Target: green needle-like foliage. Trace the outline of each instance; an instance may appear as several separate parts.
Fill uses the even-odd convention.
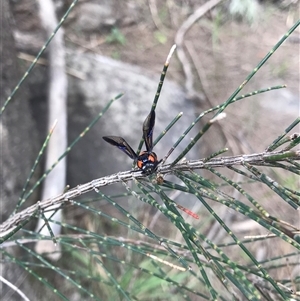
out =
[[[247,83],[300,24],[300,19],[268,53],[226,101],[199,114],[186,129],[179,133],[176,141],[156,171],[150,175],[144,175],[137,169],[119,173],[78,185],[57,196],[21,210],[34,191],[57,164],[72,148],[106,112],[117,97],[111,100],[107,105],[70,145],[65,151],[30,189],[29,184],[52,133],[47,136],[34,164],[12,216],[0,226],[1,253],[4,261],[21,267],[38,285],[40,289],[46,288],[56,300],[68,300],[68,290],[76,290],[83,300],[193,300],[297,300],[296,293],[299,289],[299,276],[285,272],[299,264],[300,252],[299,224],[283,220],[282,216],[269,212],[270,202],[279,201],[282,206],[296,212],[300,206],[299,178],[300,168],[299,135],[290,132],[300,123],[300,117],[295,120],[275,138],[270,145],[266,145],[263,153],[226,156],[227,149],[218,150],[202,160],[195,158],[191,161],[183,160],[185,156],[207,132],[228,106],[241,100],[247,101],[269,91],[285,88],[285,85],[264,88],[241,96],[237,96]],[[54,263],[44,255],[36,253],[29,244],[40,240],[50,240],[61,246],[62,259]],[[29,73],[77,1],[73,1],[68,11],[2,108],[1,115],[8,107],[9,102]],[[25,223],[43,216],[51,236],[47,237],[25,229]],[[174,47],[173,47],[164,65],[152,106],[149,111],[156,108]],[[67,212],[63,222],[45,218],[44,212],[55,204]],[[280,256],[271,254],[266,260],[257,259],[257,248],[270,248],[279,245],[286,251]],[[184,140],[186,136],[203,117],[212,112],[216,113],[202,128],[188,144]],[[108,185],[120,185],[124,187],[124,194],[106,195],[101,188]],[[164,164],[168,157],[180,143],[186,143],[184,151],[170,164]],[[180,112],[156,139],[155,145],[182,116]],[[250,224],[248,237],[241,235],[237,228],[241,222]],[[64,234],[55,237],[48,223],[60,224]],[[76,221],[67,216],[76,209],[84,213],[82,219]],[[124,206],[121,199],[129,199],[139,207],[137,211],[131,206]],[[18,257],[9,251],[12,246],[20,250]],[[175,195],[183,196],[184,206],[177,201]],[[87,192],[92,192],[94,197],[84,198]],[[197,204],[192,208],[191,199]],[[137,152],[142,148],[142,140]],[[59,282],[52,280],[59,277]],[[282,178],[277,177],[282,172]]]

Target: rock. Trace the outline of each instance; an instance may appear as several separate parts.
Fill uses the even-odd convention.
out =
[[[113,9],[111,3],[106,1],[106,2],[100,4],[98,3],[84,3],[79,6],[79,11],[78,16],[75,22],[75,26],[76,26],[78,30],[87,31],[96,31],[103,27],[113,26],[116,22],[116,18],[114,16]]]
[[[79,134],[105,106],[109,100],[124,91],[124,96],[115,102],[94,127],[76,146],[69,155],[68,183],[72,187],[93,179],[116,172],[131,169],[132,160],[116,148],[103,141],[102,136],[113,135],[122,137],[136,150],[142,136],[142,123],[150,111],[159,80],[160,74],[152,74],[141,68],[113,60],[107,57],[91,54],[68,51],[68,67],[79,71],[85,76],[86,80],[70,78],[69,87],[69,142],[73,141]],[[185,100],[185,95],[182,89],[176,84],[166,79],[162,91],[156,112],[156,123],[154,131],[154,140],[172,120],[178,113],[183,112],[183,116],[165,137],[155,146],[154,150],[160,158],[164,157],[182,133],[194,119],[194,108],[191,102]],[[186,138],[174,152],[173,158],[181,152],[190,141]]]

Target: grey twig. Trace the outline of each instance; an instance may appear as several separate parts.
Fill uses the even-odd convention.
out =
[[[79,185],[55,197],[46,199],[39,202],[10,217],[9,219],[0,225],[0,237],[3,237],[15,229],[17,225],[34,215],[39,210],[45,210],[54,205],[58,206],[70,202],[77,197],[86,193],[104,186],[110,185],[121,182],[125,182],[147,177],[139,170],[131,170],[103,177],[84,184]],[[164,175],[173,173],[176,171],[182,171],[222,167],[226,167],[236,165],[242,165],[246,163],[253,165],[264,165],[281,161],[291,160],[300,161],[300,151],[290,151],[282,151],[264,152],[255,154],[231,156],[217,158],[213,158],[209,160],[195,160],[179,162],[175,166],[171,166],[171,164],[159,166],[157,173],[162,178]]]

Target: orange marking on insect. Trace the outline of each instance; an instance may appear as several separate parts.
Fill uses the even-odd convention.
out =
[[[141,169],[142,169],[143,163],[141,160],[138,160],[137,163],[138,168]]]
[[[157,159],[153,154],[149,154],[148,159],[148,160],[152,162],[156,162],[157,160]]]

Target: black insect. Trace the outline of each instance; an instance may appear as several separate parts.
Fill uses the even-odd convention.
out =
[[[148,175],[152,173],[156,170],[158,165],[162,160],[158,161],[157,156],[153,151],[153,133],[155,122],[155,111],[151,110],[150,114],[148,115],[143,124],[143,138],[145,142],[146,147],[146,151],[141,152],[138,156],[135,152],[130,146],[122,137],[114,136],[108,136],[102,137],[105,141],[117,147],[125,153],[132,159],[136,162],[137,166],[142,172],[144,174]]]

